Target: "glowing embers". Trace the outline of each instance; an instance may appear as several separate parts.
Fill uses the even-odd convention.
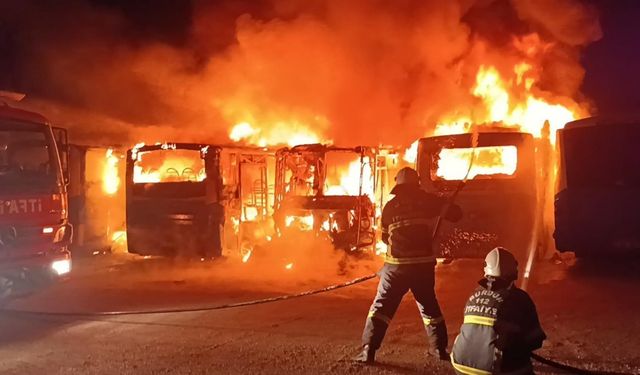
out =
[[[288,228],[292,227],[302,231],[309,231],[313,230],[314,226],[314,218],[313,214],[310,214],[302,216],[296,216],[294,215],[286,216],[285,221],[285,226]]]
[[[509,145],[507,146],[498,146],[467,148],[443,148],[438,155],[435,173],[436,178],[447,180],[463,180],[466,176],[468,179],[481,178],[485,178],[506,177],[513,176],[517,169],[518,161],[518,151],[516,146]]]
[[[139,152],[135,154],[134,174],[133,179],[134,183],[187,182],[197,182],[202,181],[206,178],[205,163],[202,158],[200,150],[170,149],[162,149],[153,151],[143,152]]]

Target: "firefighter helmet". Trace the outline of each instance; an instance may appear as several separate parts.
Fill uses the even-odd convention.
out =
[[[395,180],[397,185],[419,185],[419,177],[417,171],[412,168],[408,167],[404,167],[398,171],[397,176],[396,174]]]
[[[500,247],[496,247],[488,253],[485,259],[485,266],[484,270],[485,276],[490,276],[507,280],[512,281],[517,279],[518,271],[518,263],[514,256],[507,249]]]

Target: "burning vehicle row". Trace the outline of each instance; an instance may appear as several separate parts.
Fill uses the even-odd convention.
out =
[[[378,154],[375,149],[366,147],[342,148],[317,144],[285,148],[275,151],[269,149],[201,144],[167,143],[154,145],[140,145],[128,151],[126,180],[127,233],[129,252],[147,255],[178,255],[212,257],[221,256],[223,248],[237,249],[242,257],[248,257],[255,244],[269,240],[274,236],[286,236],[294,230],[310,231],[329,238],[336,248],[349,249],[373,248],[376,242],[376,211],[374,202],[380,194],[376,195]]]
[[[236,249],[242,257],[248,259],[255,245],[270,240],[273,236],[286,237],[296,231],[312,232],[317,236],[329,239],[335,248],[346,250],[375,249],[377,241],[377,213],[386,200],[384,186],[389,173],[383,151],[369,147],[344,148],[319,144],[303,145],[276,150],[196,144],[166,143],[133,148],[127,155],[127,233],[130,252],[147,255],[181,255],[205,257],[220,257],[224,248]],[[531,134],[505,129],[480,131],[475,145],[471,133],[423,138],[419,141],[417,163],[422,186],[426,191],[444,195],[451,194],[467,179],[457,201],[465,210],[464,219],[455,225],[446,227],[440,238],[441,256],[453,258],[484,257],[490,249],[500,244],[521,250],[523,259],[534,231],[539,196],[536,166],[536,143]]]

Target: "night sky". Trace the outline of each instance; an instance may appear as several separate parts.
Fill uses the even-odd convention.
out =
[[[586,75],[583,87],[584,94],[593,100],[601,113],[606,114],[626,113],[640,114],[640,64],[640,1],[634,0],[597,0],[593,1],[600,10],[603,38],[588,47],[583,58],[583,64],[586,70]]]
[[[588,0],[599,9],[604,37],[600,40],[590,45],[583,54],[583,62],[586,72],[583,88],[584,95],[593,101],[600,114],[637,114],[640,103],[638,92],[640,88],[640,74],[637,69],[640,65],[640,0]],[[188,27],[191,21],[191,2],[187,0],[89,0],[96,6],[118,11],[124,15],[127,22],[126,32],[133,43],[144,43],[149,40],[155,40],[170,44],[181,45],[188,37]],[[2,35],[2,20],[0,15],[0,85],[2,89],[25,90],[14,83],[23,81],[13,75],[20,74],[20,69],[12,55],[21,48],[12,42],[11,35]],[[258,1],[238,0],[238,10],[261,10],[262,3]],[[233,37],[233,20],[230,20],[229,42]]]

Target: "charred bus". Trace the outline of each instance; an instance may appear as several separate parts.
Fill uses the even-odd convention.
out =
[[[220,167],[220,147],[204,144],[176,143],[166,143],[153,145],[142,145],[135,147],[127,152],[126,178],[126,207],[127,239],[129,252],[145,255],[181,256],[190,257],[216,257],[222,254],[222,231],[224,223],[223,188]]]
[[[0,299],[13,295],[31,291],[69,273],[71,266],[70,254],[68,250],[72,237],[72,228],[68,221],[67,203],[66,133],[64,129],[52,128],[47,119],[39,114],[18,109],[3,103],[0,97]]]
[[[343,148],[318,144],[311,144],[278,150],[276,154],[276,175],[274,220],[277,234],[284,235],[291,230],[312,231],[318,235],[327,235],[337,249],[353,250],[375,246],[375,207],[373,202],[375,198],[376,154],[374,149],[365,147]]]
[[[524,259],[533,232],[537,200],[535,146],[532,135],[526,133],[506,131],[480,132],[477,136],[477,144],[473,144],[473,134],[462,134],[421,138],[418,148],[417,167],[423,189],[447,197],[460,189],[455,203],[462,207],[464,215],[460,222],[444,225],[436,241],[440,246],[440,256],[455,258],[482,258],[495,246],[505,246],[518,253],[519,258]]]
[[[221,256],[224,249],[236,249],[242,256],[243,246],[264,240],[271,233],[267,227],[273,211],[273,184],[275,164],[274,153],[266,149],[205,144],[166,143],[162,144],[135,147],[127,153],[126,203],[127,237],[129,252],[145,255],[180,256],[209,258]]]
[[[568,123],[564,129],[558,131],[558,144],[560,155],[557,192],[555,198],[555,230],[554,235],[556,246],[559,251],[573,251],[579,256],[599,255],[603,253],[637,253],[640,249],[640,155],[636,143],[640,136],[640,120],[631,120],[593,117]]]

